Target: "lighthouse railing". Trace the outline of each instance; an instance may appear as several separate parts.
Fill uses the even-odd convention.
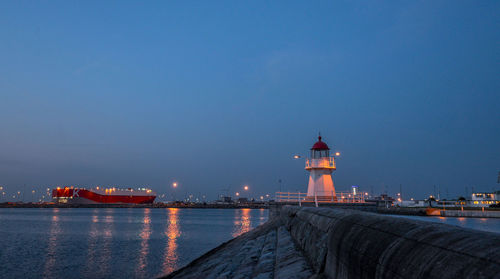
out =
[[[279,202],[292,203],[298,203],[299,205],[310,202],[317,203],[364,203],[366,194],[361,192],[357,194],[353,194],[352,192],[324,192],[318,191],[312,196],[308,196],[307,193],[295,192],[276,192],[275,201]]]
[[[307,158],[305,164],[306,162],[305,167],[308,168],[331,168],[336,169],[334,157],[323,157],[321,158]]]

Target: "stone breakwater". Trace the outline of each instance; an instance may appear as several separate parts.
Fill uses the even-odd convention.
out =
[[[286,206],[270,210],[270,220],[265,224],[249,232],[223,244],[197,259],[185,267],[167,276],[166,278],[455,278],[500,278],[500,234],[465,229],[448,225],[401,218],[352,210],[325,208],[314,208]]]

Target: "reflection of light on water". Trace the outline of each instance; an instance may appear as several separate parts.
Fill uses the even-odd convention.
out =
[[[106,275],[109,271],[111,256],[111,252],[112,248],[111,245],[113,233],[113,229],[114,217],[113,213],[114,209],[107,209],[106,211],[107,215],[103,219],[104,225],[103,237],[104,241],[103,246],[99,248],[102,249],[100,264],[100,275],[102,276]]]
[[[241,211],[236,211],[237,215],[235,216],[233,233],[232,234],[233,237],[236,237],[244,233],[249,231],[251,227],[250,216],[250,209],[246,208],[244,209],[239,210]],[[238,212],[241,212],[241,215],[239,216]]]
[[[177,208],[168,208],[168,220],[165,232],[165,236],[167,237],[167,244],[164,255],[163,269],[163,273],[166,274],[170,273],[176,269],[177,267],[178,256],[177,251],[177,240],[181,233],[180,231],[180,227],[178,223],[178,219],[179,209]]]
[[[95,208],[92,212],[88,238],[88,244],[87,259],[85,268],[86,276],[109,277],[109,270],[111,263],[112,242],[114,221],[114,209],[107,209],[104,216],[99,221],[99,215],[98,217],[99,210]],[[101,238],[103,243],[99,243]]]
[[[54,277],[52,271],[56,263],[56,259],[57,239],[58,235],[60,232],[59,215],[58,217],[59,209],[54,207],[53,211],[53,215],[51,219],[51,224],[47,250],[44,274],[44,277]]]
[[[133,216],[132,212],[132,208],[128,208],[127,221],[129,223],[133,223],[133,219],[132,216]]]
[[[98,211],[99,210],[95,209],[93,211],[92,220],[89,232],[87,258],[86,271],[90,273],[96,268],[95,258],[95,254],[97,246],[98,232],[98,228],[97,228],[99,220],[97,215]]]
[[[264,224],[267,220],[266,216],[265,215],[266,210],[263,208],[262,207],[259,211],[260,215],[259,221],[259,225],[260,225]]]
[[[147,257],[149,253],[149,247],[148,243],[151,233],[151,225],[150,210],[149,208],[145,208],[144,210],[143,227],[142,231],[139,236],[142,239],[141,244],[141,248],[139,256],[139,261],[138,266],[136,272],[138,276],[135,277],[143,277],[147,263]]]

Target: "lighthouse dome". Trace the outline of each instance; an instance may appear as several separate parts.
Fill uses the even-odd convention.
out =
[[[311,150],[328,150],[330,149],[326,143],[322,141],[322,137],[320,136],[318,136],[318,141],[312,146]]]

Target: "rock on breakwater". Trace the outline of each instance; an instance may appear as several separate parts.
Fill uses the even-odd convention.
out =
[[[269,213],[272,217],[268,223],[222,245],[196,260],[184,268],[172,274],[167,278],[308,278],[312,277],[329,278],[498,278],[500,271],[500,235],[447,225],[350,210],[325,208],[310,208],[286,206]]]

